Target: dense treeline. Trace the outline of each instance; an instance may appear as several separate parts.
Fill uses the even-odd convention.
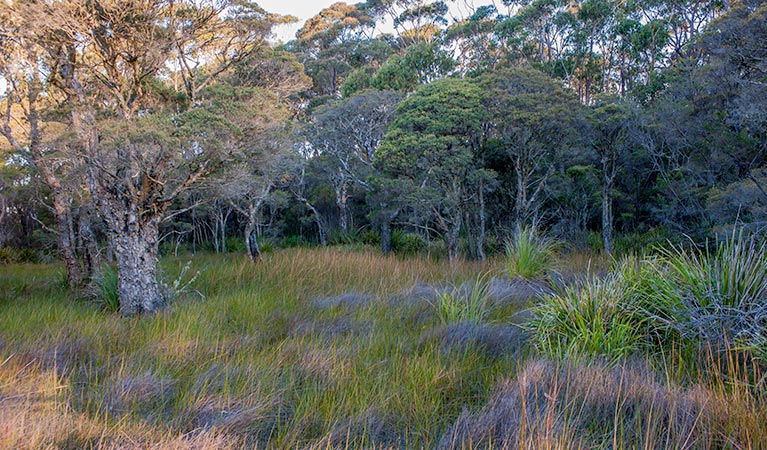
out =
[[[257,261],[261,246],[361,242],[405,250],[477,258],[498,251],[515,227],[537,227],[577,245],[609,252],[683,234],[702,239],[738,226],[762,234],[767,224],[767,4],[757,0],[735,2],[671,0],[640,2],[534,0],[476,7],[466,18],[450,17],[450,2],[415,0],[371,0],[353,6],[338,2],[307,21],[291,42],[276,47],[267,42],[273,26],[292,21],[242,0],[53,2],[28,0],[11,2],[0,14],[0,76],[5,80],[1,103],[2,162],[0,205],[0,254],[8,258],[50,249],[65,260],[71,286],[84,285],[104,262],[116,261],[124,314],[153,310],[164,301],[155,266],[159,250],[245,251]],[[375,35],[376,25],[389,20],[394,33]]]

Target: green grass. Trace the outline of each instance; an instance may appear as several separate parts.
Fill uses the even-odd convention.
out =
[[[479,323],[485,320],[490,312],[489,286],[490,278],[490,273],[480,273],[470,285],[464,286],[448,285],[441,293],[436,301],[431,302],[441,323],[445,325],[458,322],[466,322]]]
[[[674,366],[655,372],[651,391],[643,393],[638,382],[622,383],[613,368],[567,357],[565,363],[519,359],[531,352],[482,351],[465,343],[473,337],[445,333],[485,333],[483,339],[517,319],[520,306],[489,304],[487,273],[498,273],[502,262],[474,263],[380,256],[376,253],[301,248],[275,251],[257,265],[243,257],[197,256],[185,272],[187,258],[165,258],[161,266],[167,280],[189,280],[192,272],[200,274],[168,308],[152,316],[123,318],[62,289],[59,265],[3,266],[0,276],[0,448],[29,449],[47,448],[214,449],[259,448],[472,448],[504,448],[544,448],[636,448],[635,441],[648,448],[666,439],[659,427],[670,417],[694,424],[687,415],[661,416],[660,411],[695,411],[698,400],[715,409],[689,448],[750,448],[767,436],[763,393],[753,385],[733,383],[738,377],[689,379],[677,386]],[[445,315],[436,306],[407,294],[417,285],[454,286],[461,312]],[[603,317],[603,326],[590,337],[595,347],[605,338],[618,350],[634,342],[612,336],[608,324],[619,323],[598,301],[591,312]],[[516,434],[494,435],[492,424],[513,424],[523,417]],[[611,298],[609,285],[595,288],[604,302]],[[727,438],[733,445],[720,447],[698,444]],[[643,379],[645,372],[626,368],[627,379]],[[631,429],[619,430],[623,417],[631,418]],[[627,406],[634,401],[644,409]]]
[[[513,237],[507,241],[505,249],[506,257],[505,263],[508,275],[510,279],[516,276],[529,280],[545,276],[551,268],[559,243],[553,239],[540,235],[537,230],[531,227],[517,228]]]

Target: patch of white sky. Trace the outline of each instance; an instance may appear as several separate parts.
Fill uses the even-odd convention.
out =
[[[323,9],[339,1],[337,0],[306,0],[294,1],[286,0],[257,0],[258,4],[269,12],[298,17],[299,23],[281,26],[275,29],[274,36],[275,41],[288,42],[294,38],[296,33],[306,20],[316,15]],[[451,7],[447,18],[450,22],[468,17],[480,6],[494,4],[500,13],[507,11],[500,0],[443,0]],[[383,33],[392,32],[393,28],[390,22],[377,25],[377,33]],[[352,0],[344,3],[353,4],[358,2]]]

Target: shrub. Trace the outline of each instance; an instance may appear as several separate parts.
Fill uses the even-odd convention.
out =
[[[506,242],[506,258],[505,263],[509,278],[513,278],[516,276],[526,279],[531,279],[538,278],[546,274],[550,268],[551,263],[555,254],[558,244],[556,240],[549,238],[540,236],[534,228],[528,227],[523,228],[518,228],[513,238]]]
[[[408,255],[413,255],[426,252],[428,246],[426,240],[421,235],[414,233],[409,233],[398,230],[393,230],[392,237],[392,244],[393,250],[397,253]]]
[[[360,233],[359,237],[360,241],[366,245],[377,246],[381,244],[381,240],[380,235],[371,229],[368,229]]]
[[[309,243],[306,239],[301,236],[293,235],[289,235],[291,236],[286,236],[281,239],[278,244],[278,248],[287,248],[308,247]]]
[[[18,262],[18,252],[11,248],[7,247],[0,247],[0,264],[12,264]]]

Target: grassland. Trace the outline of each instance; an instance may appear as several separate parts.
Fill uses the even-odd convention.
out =
[[[767,411],[764,381],[755,365],[743,358],[713,354],[698,374],[670,354],[660,358],[629,356],[618,361],[544,356],[528,343],[529,310],[549,288],[545,282],[505,281],[502,261],[452,264],[421,258],[382,257],[374,252],[309,249],[290,249],[269,254],[258,266],[238,256],[196,256],[191,267],[200,272],[194,286],[205,298],[190,291],[159,314],[127,319],[105,311],[92,301],[78,300],[63,288],[59,265],[0,265],[0,449],[47,449],[408,448],[646,448],[767,448]],[[476,280],[485,281],[481,315],[445,315],[442,300],[470,293]],[[164,259],[163,266],[167,279],[177,278],[187,259]],[[560,263],[563,271],[577,271],[585,262],[581,255]]]

